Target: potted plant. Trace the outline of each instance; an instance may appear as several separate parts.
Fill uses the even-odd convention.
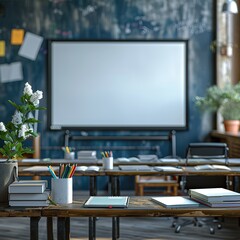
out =
[[[239,128],[240,112],[240,83],[234,85],[230,84],[226,84],[225,86],[221,88],[221,87],[215,85],[210,87],[207,89],[205,97],[201,97],[197,96],[195,99],[196,107],[197,105],[200,109],[204,110],[208,109],[214,112],[218,112],[222,115],[224,123],[225,129],[227,132],[238,133]],[[235,130],[231,130],[227,127],[228,125],[227,123],[235,124]]]
[[[225,131],[228,132],[232,133],[237,134],[239,130],[240,120],[239,122],[240,116],[240,100],[236,100],[228,100],[223,103],[219,110],[223,118],[224,122]]]
[[[30,115],[33,111],[46,109],[39,107],[39,100],[42,99],[43,95],[42,91],[33,92],[30,84],[26,83],[21,98],[21,104],[18,104],[9,100],[9,102],[16,110],[13,116],[11,121],[6,124],[0,121],[0,137],[3,141],[3,144],[0,148],[0,154],[7,159],[1,162],[0,167],[0,203],[6,204],[8,201],[8,188],[9,184],[16,180],[18,173],[17,171],[18,167],[16,160],[23,157],[24,154],[34,152],[31,148],[23,146],[23,144],[26,139],[30,137],[36,137],[37,133],[33,129],[33,124],[39,121]]]

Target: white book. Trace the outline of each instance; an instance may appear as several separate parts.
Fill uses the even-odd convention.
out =
[[[96,157],[96,151],[87,151],[83,150],[85,151],[79,151],[77,152],[78,158],[79,156],[84,157]]]
[[[224,165],[210,165],[206,164],[208,165],[200,165],[193,167],[197,170],[227,170],[229,171],[232,170],[228,167]]]
[[[200,204],[197,202],[192,200],[185,197],[177,196],[167,196],[165,197],[154,197],[150,198],[155,202],[166,208],[186,208],[195,207],[199,207]]]
[[[32,200],[36,201],[37,200],[47,200],[49,198],[50,192],[51,191],[45,191],[42,193],[13,193],[9,194],[9,200],[28,200],[26,201]]]
[[[240,201],[240,193],[232,191],[227,189],[221,188],[205,188],[203,189],[189,189],[189,195],[192,197],[201,199],[205,201],[212,202],[230,201]]]
[[[174,171],[172,172],[177,171],[175,172],[183,171],[182,168],[180,168],[169,166],[158,166],[154,167],[154,170],[159,171]]]
[[[10,200],[9,203],[10,206],[26,207],[34,207],[47,206],[49,205],[49,201],[47,200],[31,201],[27,201],[23,200],[25,201],[15,200]]]
[[[20,181],[16,181],[9,185],[8,190],[9,193],[42,193],[46,190],[47,186],[47,180],[22,180]]]

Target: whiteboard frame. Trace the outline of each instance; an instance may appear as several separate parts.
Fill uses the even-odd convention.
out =
[[[48,86],[48,126],[50,130],[65,130],[63,129],[76,130],[174,130],[184,130],[188,129],[188,40],[69,40],[49,39],[48,42],[47,84]],[[183,108],[182,118],[182,122],[179,124],[174,124],[166,125],[153,123],[155,124],[139,125],[138,123],[134,124],[119,124],[115,125],[107,124],[104,125],[96,123],[95,125],[79,124],[72,124],[71,122],[62,124],[61,122],[55,123],[54,118],[56,119],[55,109],[57,108],[54,102],[61,101],[60,97],[64,99],[68,99],[72,96],[70,92],[66,91],[64,96],[60,96],[58,100],[53,101],[53,96],[60,91],[55,89],[58,84],[56,85],[56,76],[60,74],[54,72],[56,68],[61,69],[59,66],[54,68],[55,64],[61,58],[54,56],[54,50],[56,46],[60,46],[62,44],[66,45],[77,44],[81,45],[84,44],[95,44],[98,46],[102,44],[104,46],[108,44],[114,45],[115,44],[126,45],[130,46],[139,45],[144,46],[159,45],[163,44],[171,46],[179,45],[179,46],[183,47],[184,51],[181,61],[183,61],[183,69],[180,71],[183,72],[182,80],[183,96],[182,103],[181,107]],[[63,85],[62,88],[65,89],[68,82],[69,84],[70,79],[68,74],[68,77],[64,83],[60,83]],[[73,117],[76,112],[77,107],[75,105],[75,108],[71,110]],[[90,94],[89,103],[92,97]],[[80,81],[80,84],[77,88],[82,85]],[[160,54],[159,55],[161,57],[165,57]],[[112,110],[112,114],[114,114],[114,110]],[[170,67],[174,68],[174,66],[168,66]],[[63,116],[65,114],[63,109]],[[149,80],[147,78],[147,83]],[[76,62],[76,59],[73,61]]]

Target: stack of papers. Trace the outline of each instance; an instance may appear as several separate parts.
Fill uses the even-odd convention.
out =
[[[151,198],[153,201],[157,203],[166,208],[186,208],[195,207],[199,207],[200,204],[199,203],[195,201],[184,197],[178,196],[171,196],[167,197],[155,197]]]
[[[202,189],[190,189],[189,192],[191,199],[195,200],[201,203],[211,207],[240,207],[240,193],[232,191],[227,189],[221,188],[206,188]]]
[[[77,154],[78,159],[81,160],[96,160],[96,151],[78,151]]]

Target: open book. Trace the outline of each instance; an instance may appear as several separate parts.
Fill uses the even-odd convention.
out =
[[[140,162],[140,159],[136,157],[124,158],[126,157],[121,157],[116,159],[118,160],[116,161],[121,162]]]
[[[96,166],[78,166],[77,168],[76,166],[76,171],[99,171],[100,167]]]
[[[229,171],[232,170],[228,167],[224,165],[200,165],[193,167],[197,170],[227,170]]]
[[[178,171],[183,171],[182,168],[179,168],[171,166],[157,166],[153,168],[155,169],[153,170],[160,171],[175,171],[180,172]]]

